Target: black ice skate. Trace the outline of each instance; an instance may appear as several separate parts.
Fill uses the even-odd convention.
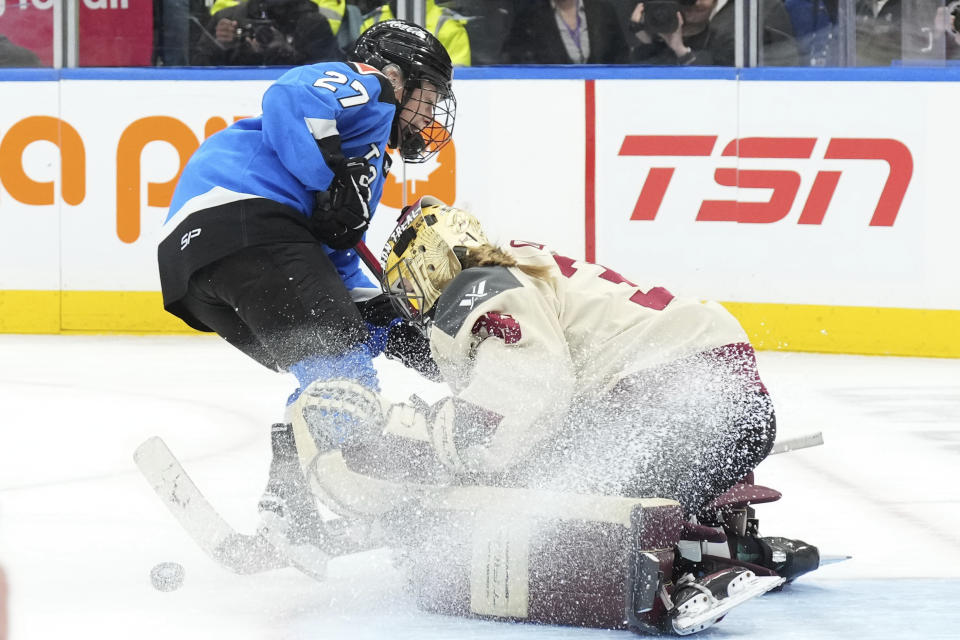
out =
[[[291,424],[277,423],[272,426],[271,433],[272,458],[267,485],[258,505],[263,527],[261,532],[291,564],[313,578],[321,580],[325,577],[328,554],[321,549],[324,541],[322,537],[323,523],[298,461],[292,428]]]
[[[771,570],[789,582],[806,573],[816,570],[820,565],[820,556],[817,548],[802,541],[778,537],[762,537],[749,532],[745,536],[731,536],[731,545],[735,550],[735,556],[737,560],[761,566]]]
[[[686,574],[678,581],[672,597],[672,607],[669,611],[669,621],[673,632],[679,635],[687,635],[702,631],[716,623],[733,608],[747,601],[783,584],[784,579],[778,576],[757,576],[751,571],[742,567],[733,567],[721,570],[695,580],[692,574]]]
[[[818,548],[803,541],[777,537],[761,537],[758,530],[759,524],[753,505],[777,500],[780,496],[779,492],[753,483],[752,473],[744,483],[739,483],[712,502],[707,508],[707,519],[721,525],[728,542],[729,558],[737,563],[743,564],[761,574],[763,569],[784,578],[788,583],[802,575],[817,569],[821,565]],[[703,559],[713,561],[713,566],[723,566],[722,558],[711,556]]]

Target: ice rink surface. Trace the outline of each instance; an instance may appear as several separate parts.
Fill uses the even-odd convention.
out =
[[[328,581],[319,584],[291,569],[241,577],[222,570],[197,549],[133,467],[132,452],[147,436],[161,435],[223,516],[241,530],[252,532],[269,462],[269,425],[278,419],[294,380],[261,368],[214,337],[0,336],[0,561],[8,570],[11,592],[10,640],[89,638],[104,640],[280,639],[631,638],[629,633],[463,620],[419,613],[403,591],[403,579],[382,551],[333,560]],[[820,547],[822,554],[852,554],[854,559],[827,567],[737,609],[701,638],[960,638],[960,360],[891,358],[760,352],[761,374],[776,402],[780,438],[822,430],[825,446],[771,457],[757,468],[757,482],[783,491],[782,501],[757,507],[762,534],[800,538]],[[187,569],[183,587],[171,594],[155,591],[148,580],[151,566],[162,561],[177,561]],[[386,392],[398,401],[421,386],[392,363],[379,363]]]

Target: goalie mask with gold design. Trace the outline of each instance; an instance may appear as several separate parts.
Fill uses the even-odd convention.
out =
[[[383,267],[382,288],[403,316],[421,325],[425,325],[427,316],[444,289],[462,270],[460,259],[468,248],[489,243],[478,220],[471,213],[451,207],[431,196],[425,196],[403,211],[395,229],[388,239],[381,256]]]

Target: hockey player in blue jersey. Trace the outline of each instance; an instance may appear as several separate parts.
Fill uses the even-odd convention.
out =
[[[436,153],[451,137],[455,114],[451,60],[435,36],[414,24],[392,19],[374,26],[359,37],[347,62],[320,63],[292,69],[281,76],[263,95],[261,116],[242,120],[206,140],[186,165],[177,186],[157,254],[165,308],[197,330],[214,332],[268,368],[294,373],[300,385],[290,403],[307,387],[341,395],[344,403],[354,402],[330,381],[351,380],[372,391],[379,387],[372,359],[382,351],[430,375],[436,372],[425,339],[414,327],[398,317],[361,270],[354,246],[361,240],[380,199],[389,164],[388,145],[398,150],[405,162],[422,162]],[[300,478],[291,475],[292,435],[284,423],[274,426],[271,480],[261,507],[287,516],[292,511],[310,512],[290,505],[298,499]]]

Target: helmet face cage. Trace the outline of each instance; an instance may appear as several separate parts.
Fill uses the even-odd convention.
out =
[[[414,163],[424,162],[433,156],[451,139],[456,111],[456,102],[450,86],[453,75],[453,67],[446,49],[433,34],[418,25],[400,20],[390,20],[374,24],[358,38],[350,55],[352,60],[369,64],[383,71],[387,65],[396,65],[404,76],[404,90],[394,123],[394,132],[390,145],[396,145],[404,161]]]
[[[398,225],[385,244],[381,259],[384,266],[381,287],[402,316],[423,327],[427,324],[433,306],[446,287],[460,272],[462,268],[458,252],[462,248],[486,244],[487,240],[479,221],[469,213],[450,207],[432,196],[424,196],[413,205],[406,208],[398,221]]]
[[[404,92],[403,101],[398,109],[399,140],[398,147],[404,161],[412,163],[422,163],[433,157],[451,140],[456,114],[456,98],[448,86],[437,86],[426,79],[414,79],[407,82]],[[430,119],[426,126],[421,126],[417,121]],[[404,125],[404,119],[410,124]]]
[[[424,330],[428,321],[426,314],[420,312],[425,308],[426,299],[423,284],[412,267],[410,258],[400,258],[388,268],[384,270],[381,281],[381,287],[400,316],[408,320],[421,329]]]

